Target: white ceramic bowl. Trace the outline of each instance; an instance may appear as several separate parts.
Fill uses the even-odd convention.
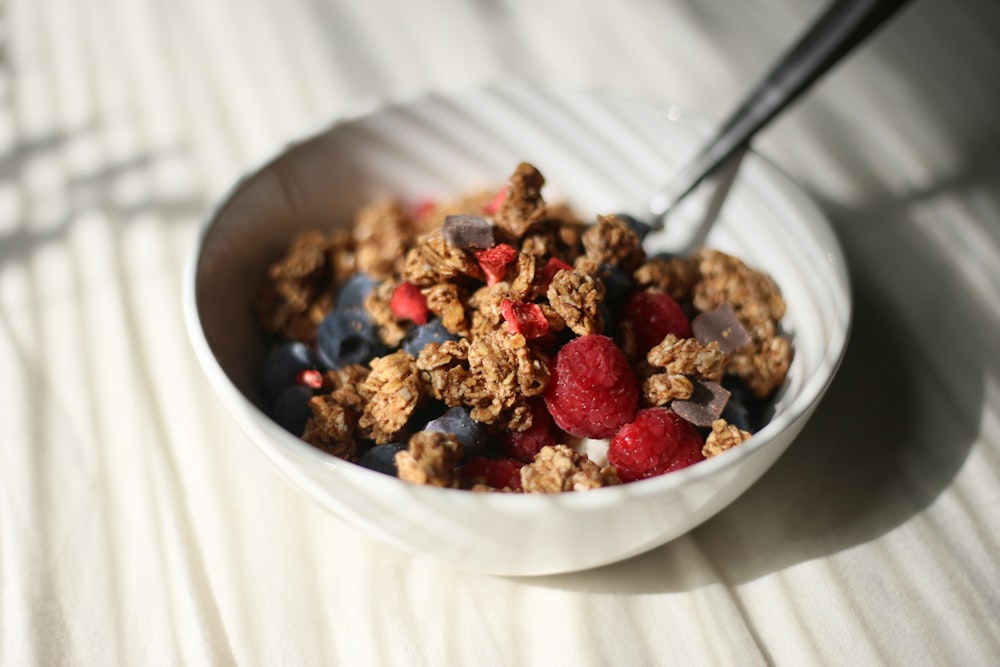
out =
[[[355,114],[292,146],[239,182],[206,221],[185,285],[187,322],[196,353],[217,393],[260,451],[299,489],[337,516],[406,551],[434,556],[462,569],[498,574],[529,575],[574,571],[617,561],[661,545],[698,525],[732,502],[767,470],[797,436],[833,378],[844,349],[850,321],[849,283],[840,248],[821,212],[798,187],[759,155],[749,154],[708,243],[771,273],[782,289],[788,305],[784,325],[794,338],[795,358],[771,422],[745,444],[684,470],[635,483],[587,492],[557,494],[482,494],[412,485],[324,454],[280,428],[257,406],[253,376],[265,350],[250,310],[267,265],[283,252],[289,239],[302,229],[347,224],[354,209],[376,197],[391,194],[410,200],[452,196],[501,183],[521,160],[533,162],[548,179],[547,200],[566,200],[583,214],[617,212],[643,202],[699,144],[704,135],[677,110],[600,94],[506,85],[445,95],[432,94]],[[647,249],[655,251],[664,238],[648,238]]]

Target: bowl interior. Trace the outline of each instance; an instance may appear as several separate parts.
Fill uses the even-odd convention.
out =
[[[235,185],[206,223],[190,273],[188,318],[193,342],[214,385],[241,423],[263,423],[254,376],[265,349],[250,308],[269,263],[283,253],[290,238],[301,230],[347,225],[358,206],[388,194],[410,201],[449,197],[501,184],[520,161],[533,162],[547,178],[546,200],[568,202],[584,216],[619,211],[643,211],[649,197],[702,142],[704,129],[679,111],[606,95],[509,85],[448,95],[429,95],[347,118],[295,144]],[[686,471],[592,494],[568,494],[575,498],[511,497],[488,499],[490,506],[547,503],[549,507],[600,506],[625,498],[671,492],[688,480],[720,473],[772,444],[785,429],[798,429],[828,385],[842,356],[850,320],[848,280],[841,251],[824,217],[805,194],[760,155],[749,154],[708,241],[774,276],[785,295],[788,310],[783,325],[793,338],[795,356],[787,384],[780,393],[772,422],[749,443]],[[286,471],[307,466],[315,484],[309,493],[330,507],[344,509],[337,485],[315,481],[339,474],[381,490],[407,485],[329,458],[275,427],[255,431],[257,444]],[[724,506],[725,502],[705,503],[706,510],[675,525],[694,525]],[[458,513],[479,494],[453,492],[450,502]],[[645,244],[649,253],[662,249],[668,237],[652,235]],[[767,467],[757,466],[741,483],[743,489]],[[407,489],[415,498],[449,492]],[[549,572],[596,564],[547,567]],[[673,537],[662,524],[655,535]],[[603,500],[581,498],[598,494]]]

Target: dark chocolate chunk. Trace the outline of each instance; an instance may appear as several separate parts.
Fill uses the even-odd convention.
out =
[[[683,400],[675,400],[671,403],[671,407],[680,417],[697,426],[704,427],[710,427],[713,421],[720,417],[730,397],[730,392],[719,384],[711,381],[692,380],[693,390],[690,398]]]
[[[450,215],[445,218],[442,229],[445,239],[452,245],[460,248],[471,249],[486,249],[495,246],[494,227],[493,222],[487,217],[472,215]]]
[[[698,341],[705,345],[715,340],[722,351],[727,355],[748,345],[752,342],[749,333],[736,316],[735,312],[729,303],[724,303],[714,309],[701,313],[693,319],[691,323],[694,334]]]

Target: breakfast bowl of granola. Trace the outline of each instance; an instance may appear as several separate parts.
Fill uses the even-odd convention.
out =
[[[289,482],[329,512],[405,552],[430,556],[464,570],[507,575],[533,575],[575,571],[622,560],[668,542],[710,518],[757,481],[797,437],[836,374],[850,326],[850,289],[842,252],[823,214],[799,188],[764,157],[749,153],[705,245],[678,255],[669,231],[651,231],[642,206],[705,137],[704,125],[677,109],[609,95],[512,84],[446,94],[434,93],[353,113],[288,147],[237,182],[202,227],[185,285],[185,315],[194,349],[213,389],[255,446]]]

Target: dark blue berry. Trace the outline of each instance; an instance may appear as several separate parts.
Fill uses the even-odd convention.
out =
[[[375,446],[361,455],[359,459],[359,463],[366,468],[392,476],[398,476],[398,470],[395,461],[395,454],[408,448],[405,443],[393,442]]]
[[[465,458],[470,458],[482,454],[486,447],[488,434],[486,425],[473,419],[471,415],[471,409],[463,406],[449,408],[439,417],[427,423],[424,430],[453,434],[463,445]]]
[[[335,305],[338,310],[345,310],[351,308],[362,308],[365,300],[379,282],[367,274],[359,273],[355,273],[339,287],[335,296]]]
[[[442,343],[449,340],[457,340],[458,336],[448,331],[441,322],[440,318],[434,318],[426,324],[415,327],[409,334],[405,340],[402,346],[405,351],[416,357],[425,346],[430,343]]]
[[[617,323],[613,312],[607,301],[605,300],[598,304],[598,309],[602,317],[603,325],[602,334],[610,338],[614,338],[617,330]]]
[[[605,294],[604,301],[608,303],[612,309],[617,310],[624,302],[627,298],[633,287],[633,281],[631,276],[620,267],[616,265],[606,264],[600,264],[598,273],[605,287]]]
[[[282,392],[275,402],[272,411],[272,417],[280,425],[290,432],[298,436],[303,434],[307,420],[313,415],[309,406],[309,401],[313,395],[313,390],[303,385],[293,385]]]
[[[721,385],[730,392],[730,397],[720,416],[734,426],[752,433],[758,430],[760,422],[759,411],[759,402],[743,380],[735,375],[727,374],[722,378]]]
[[[352,308],[344,310],[338,309],[331,312],[322,322],[317,333],[317,345],[320,358],[328,368],[338,368],[352,364],[365,364],[373,358],[384,354],[387,350],[378,338],[374,326],[368,318],[363,309]]]
[[[652,229],[650,224],[640,220],[630,214],[622,213],[616,213],[615,215],[627,224],[638,237],[641,242],[644,239]]]
[[[270,350],[263,363],[261,373],[262,384],[267,400],[274,401],[282,392],[296,383],[300,373],[306,370],[318,369],[319,362],[311,349],[305,343],[296,341],[277,345]]]

